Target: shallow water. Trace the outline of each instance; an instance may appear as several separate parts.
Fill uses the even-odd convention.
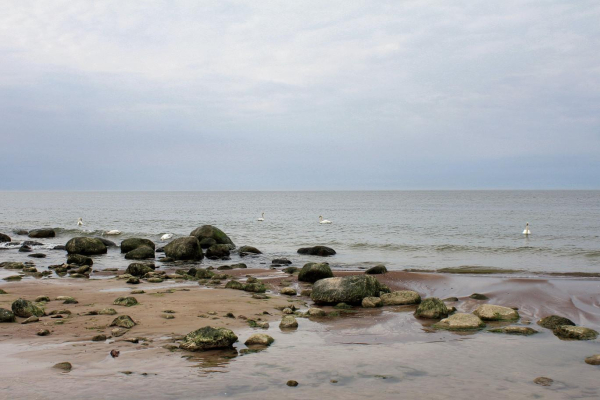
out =
[[[237,245],[255,245],[265,252],[265,259],[252,259],[249,263],[259,265],[276,256],[286,256],[302,261],[310,259],[296,255],[298,247],[319,244],[333,246],[339,254],[329,260],[333,265],[345,268],[357,268],[384,262],[390,269],[415,268],[429,270],[470,265],[522,270],[526,272],[600,272],[600,191],[398,191],[394,192],[57,192],[0,192],[0,232],[8,233],[16,240],[27,239],[12,233],[16,228],[30,229],[47,226],[58,228],[58,238],[41,240],[47,245],[63,244],[73,236],[102,234],[105,230],[120,229],[123,235],[108,238],[118,242],[126,237],[142,236],[157,242],[162,234],[188,235],[192,229],[203,224],[214,224],[227,232]],[[121,266],[122,260],[117,252],[114,257],[103,257],[94,265],[99,268]],[[0,250],[0,260],[26,257],[13,250]],[[531,223],[532,236],[524,237],[521,233],[526,222]],[[318,225],[319,214],[334,222],[330,225]],[[80,216],[86,224],[80,229],[75,225]],[[255,221],[264,210],[265,222]]]

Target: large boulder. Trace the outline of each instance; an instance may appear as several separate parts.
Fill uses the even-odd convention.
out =
[[[39,305],[27,300],[22,299],[18,299],[12,303],[12,308],[11,306],[12,311],[15,315],[19,317],[26,318],[33,316],[39,317],[45,315],[44,309]]]
[[[0,233],[0,242],[11,242],[11,238],[7,235],[2,233]]]
[[[485,304],[478,307],[473,313],[485,321],[504,321],[515,320],[519,318],[518,312],[510,308],[501,306],[488,304]]]
[[[215,328],[208,326],[192,332],[186,335],[183,342],[180,346],[181,349],[192,351],[204,351],[225,348],[230,348],[238,339],[234,332],[225,328]]]
[[[336,254],[335,250],[329,247],[323,246],[315,246],[313,247],[303,248],[297,249],[297,253],[301,254],[319,256],[325,257],[327,256],[331,256]]]
[[[556,327],[553,331],[554,335],[564,340],[595,340],[598,336],[598,332],[592,329],[584,327],[576,326],[565,325]]]
[[[43,228],[39,229],[35,229],[28,232],[28,236],[31,238],[51,238],[56,236],[56,235],[55,231],[51,228]]]
[[[368,275],[357,275],[355,276],[335,277],[331,278],[321,279],[315,282],[311,295],[311,299],[317,303],[324,303],[322,304],[332,303],[336,304],[342,302],[349,304],[360,305],[365,297],[379,297],[381,286],[377,279]]]
[[[6,323],[15,322],[15,315],[12,311],[2,308],[0,308],[0,323]]]
[[[450,330],[455,331],[461,331],[476,330],[481,329],[485,327],[485,323],[481,319],[475,315],[466,313],[457,313],[444,319],[433,325],[434,328]]]
[[[206,257],[210,259],[228,259],[230,255],[230,249],[229,245],[225,244],[214,244],[207,249],[206,253]]]
[[[93,266],[93,260],[89,257],[83,255],[77,254],[69,254],[67,257],[67,264],[84,266],[83,265]]]
[[[407,305],[418,304],[421,302],[421,297],[417,292],[409,290],[403,290],[401,291],[396,291],[389,293],[385,293],[380,296],[383,304],[385,306]]]
[[[155,253],[153,248],[143,245],[145,246],[140,246],[130,251],[125,254],[125,259],[136,260],[151,259],[155,258]]]
[[[155,244],[151,240],[143,238],[130,238],[122,241],[121,244],[121,253],[128,253],[142,246],[150,247],[154,252],[155,248]]]
[[[165,246],[164,249],[165,255],[175,260],[201,260],[204,256],[199,242],[197,238],[193,236],[186,237],[181,237],[174,240]]]
[[[145,275],[149,272],[153,272],[155,268],[155,266],[153,265],[141,263],[131,263],[127,268],[125,272],[127,274],[137,277],[141,277]]]
[[[433,298],[428,298],[422,301],[413,315],[418,318],[435,319],[439,319],[448,317],[448,310],[445,304],[438,298],[432,297]]]
[[[229,245],[231,250],[235,249],[235,246],[231,239],[221,230],[211,225],[204,225],[198,228],[197,228],[190,233],[190,236],[193,236],[197,238],[203,248],[209,247],[213,244],[224,244]]]
[[[333,277],[332,271],[328,263],[306,263],[298,274],[298,280],[300,281],[313,283],[321,279],[329,278]]]
[[[577,325],[574,322],[567,318],[555,315],[551,315],[543,318],[538,321],[537,324],[545,328],[553,330],[559,326],[569,325],[573,326]]]
[[[68,241],[66,245],[66,249],[69,254],[92,255],[104,254],[107,253],[107,248],[105,244],[100,240],[95,238],[83,237],[75,237]]]

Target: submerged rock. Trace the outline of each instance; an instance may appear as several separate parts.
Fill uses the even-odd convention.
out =
[[[246,340],[244,344],[247,346],[253,345],[270,346],[274,341],[274,339],[270,336],[266,334],[258,333],[252,335]]]
[[[282,319],[279,326],[280,329],[294,329],[298,327],[298,323],[296,319],[293,315],[285,315]]]
[[[94,237],[94,239],[98,239],[99,240],[108,247],[115,247],[117,246],[115,242],[109,240],[101,237]]]
[[[372,267],[365,271],[365,274],[371,274],[369,275],[380,274],[384,274],[388,272],[387,267],[386,269],[385,265],[379,265]]]
[[[308,282],[313,283],[321,279],[329,278],[333,277],[332,271],[328,263],[308,263],[303,266],[298,275],[298,280],[304,282]]]
[[[198,228],[197,228],[190,233],[190,236],[194,236],[199,240],[200,244],[203,248],[207,248],[214,244],[223,244],[228,245],[231,250],[235,249],[235,246],[231,239],[220,229],[210,225],[204,225]]]
[[[419,304],[421,301],[421,297],[417,292],[409,290],[404,290],[400,291],[396,291],[389,293],[385,293],[380,296],[384,306],[407,305]]]
[[[563,325],[556,327],[553,331],[554,335],[561,339],[570,340],[595,340],[598,336],[598,332],[592,329],[578,326]]]
[[[186,335],[183,342],[180,346],[181,349],[192,351],[204,351],[225,348],[230,348],[237,341],[238,337],[231,330],[224,328],[215,328],[208,326],[192,332]]]
[[[490,321],[500,321],[515,320],[519,318],[518,312],[510,308],[501,306],[488,304],[485,304],[478,307],[473,313],[479,317],[483,320]]]
[[[50,228],[43,228],[39,229],[35,229],[28,232],[28,236],[31,238],[51,238],[56,236],[56,234],[54,230]]]
[[[491,329],[490,328],[489,332],[496,333],[501,333],[513,335],[518,335],[527,336],[535,334],[540,332],[532,328],[521,326],[509,326],[501,328]]]
[[[481,319],[475,315],[466,313],[457,313],[444,319],[433,325],[434,328],[455,331],[460,331],[477,330],[481,329],[485,327],[485,323]]]
[[[16,270],[21,270],[25,268],[26,267],[25,264],[24,264],[20,262],[2,262],[1,264],[0,262],[0,267],[2,268]]]
[[[12,311],[15,315],[19,317],[26,318],[33,316],[39,317],[45,315],[44,308],[30,301],[22,299],[18,299],[12,303]]]
[[[302,254],[318,256],[326,257],[327,256],[332,256],[336,254],[335,250],[329,247],[323,246],[313,246],[315,247],[302,248],[298,249],[297,252],[298,254]]]
[[[552,330],[560,326],[568,325],[573,326],[577,325],[574,322],[567,318],[555,315],[551,315],[543,318],[538,321],[537,324],[545,328]]]
[[[369,275],[356,275],[352,276],[337,277],[322,279],[315,282],[311,295],[311,299],[317,303],[338,303],[342,302],[359,305],[365,297],[378,297],[381,287],[377,279]]]
[[[121,315],[113,320],[110,326],[114,326],[129,329],[136,325],[136,324],[130,316],[126,315]]]
[[[554,381],[553,380],[553,379],[546,377],[536,377],[533,382],[536,384],[543,386],[551,386]]]
[[[0,323],[8,323],[15,322],[16,320],[15,315],[12,311],[2,308],[0,308]]]
[[[130,251],[125,254],[125,259],[136,260],[151,259],[155,258],[155,254],[154,249],[148,246],[142,245]]]
[[[175,239],[164,247],[165,255],[174,260],[200,260],[204,258],[204,255],[200,244],[197,238],[193,236],[188,236]]]
[[[445,318],[448,317],[448,310],[445,304],[438,298],[432,297],[424,300],[420,303],[417,309],[414,313],[414,316],[418,318],[435,319]]]
[[[100,240],[95,238],[83,237],[75,237],[68,241],[66,245],[66,249],[69,254],[92,255],[96,255],[103,254],[107,253],[107,248],[105,244]]]
[[[307,313],[309,317],[324,317],[328,314],[322,309],[313,307],[314,308],[310,308]]]

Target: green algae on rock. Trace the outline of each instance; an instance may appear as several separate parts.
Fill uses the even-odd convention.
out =
[[[19,317],[26,318],[33,316],[39,317],[45,315],[44,308],[40,305],[27,300],[22,299],[18,299],[12,303],[12,311],[14,315]]]
[[[115,305],[119,305],[129,307],[133,306],[138,304],[137,300],[133,297],[120,297],[116,299],[115,299],[113,303]]]
[[[208,326],[189,333],[185,336],[183,343],[182,342],[179,348],[190,351],[204,351],[216,349],[229,348],[239,339],[230,329],[224,328],[216,328]]]
[[[128,253],[142,246],[150,247],[154,252],[156,248],[155,243],[148,239],[142,238],[130,238],[122,241],[121,244],[121,253]]]
[[[224,244],[228,245],[231,250],[235,249],[235,246],[231,239],[220,229],[211,225],[204,225],[193,230],[189,235],[196,237],[200,243],[200,245],[204,248],[210,247],[214,244]]]
[[[595,340],[598,336],[598,332],[592,329],[584,327],[567,325],[565,325],[556,327],[553,331],[554,335],[564,340]]]
[[[473,313],[479,317],[483,320],[490,321],[502,321],[517,320],[519,316],[518,312],[510,308],[501,306],[488,304],[485,304],[478,307]]]
[[[438,298],[433,297],[431,298],[427,298],[421,302],[414,313],[414,316],[418,318],[433,319],[437,319],[444,318],[448,317],[448,310],[445,304]]]
[[[86,256],[93,255],[98,255],[107,253],[107,247],[101,240],[96,238],[82,237],[74,237],[68,241],[66,245],[66,249],[69,254],[77,254]]]
[[[501,328],[490,329],[489,332],[496,333],[502,333],[512,335],[516,335],[529,336],[540,332],[534,329],[529,327],[519,326],[508,326]]]
[[[129,329],[136,325],[136,324],[130,316],[126,315],[121,315],[113,320],[110,326],[115,326],[123,328]]]
[[[317,303],[327,304],[328,303],[338,303],[342,302],[354,305],[360,305],[365,297],[378,297],[381,290],[381,286],[377,279],[369,275],[352,275],[354,276],[335,277],[318,280],[314,285],[312,290],[311,299]]]
[[[164,247],[165,255],[174,260],[200,260],[204,258],[204,255],[200,243],[196,237],[192,236],[188,236],[175,239]]]
[[[538,321],[537,324],[545,328],[552,330],[560,326],[568,325],[573,326],[577,325],[574,322],[567,318],[555,315],[551,315],[543,318]]]
[[[333,277],[332,271],[328,263],[308,263],[303,266],[298,275],[298,281],[313,283],[321,279],[329,278]]]

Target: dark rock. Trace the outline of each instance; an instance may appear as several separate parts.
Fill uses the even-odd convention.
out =
[[[6,323],[15,322],[16,318],[15,319],[15,315],[12,311],[2,308],[0,308],[0,323]]]
[[[175,260],[201,260],[204,256],[199,242],[194,236],[189,236],[187,237],[181,237],[174,240],[164,247],[165,253],[166,256]]]
[[[359,275],[355,276],[336,277],[317,280],[312,288],[311,299],[317,303],[338,303],[342,302],[354,305],[360,305],[365,297],[379,297],[381,287],[377,279],[369,275]]]
[[[199,269],[196,271],[196,275],[195,275],[197,279],[211,279],[214,275],[215,274],[211,271],[206,269]]]
[[[304,282],[308,282],[313,283],[321,279],[329,278],[333,277],[332,271],[328,263],[306,263],[298,274],[298,280]]]
[[[128,284],[139,284],[140,282],[139,278],[135,277],[131,277],[125,282]]]
[[[578,326],[565,325],[559,326],[553,329],[553,334],[561,339],[568,340],[595,340],[598,336],[598,332],[592,329]]]
[[[296,251],[300,254],[312,255],[317,256],[321,256],[323,257],[335,255],[336,253],[334,249],[324,246],[315,246],[313,247],[305,248],[301,248]]]
[[[131,239],[126,239],[121,242],[121,253],[128,253],[142,246],[151,247],[153,254],[155,249],[155,244],[151,240],[143,238],[129,238]]]
[[[225,244],[216,244],[209,247],[206,252],[206,257],[210,259],[219,259],[228,258],[230,255],[230,249],[229,245]]]
[[[299,268],[295,267],[287,267],[283,269],[282,268],[282,272],[290,274],[293,274],[299,270]]]
[[[112,303],[115,305],[119,305],[128,307],[133,306],[138,304],[137,300],[133,297],[119,297]]]
[[[109,240],[101,237],[94,237],[94,238],[99,240],[107,247],[115,247],[117,246],[115,242]]]
[[[448,310],[445,304],[438,298],[432,297],[433,298],[428,298],[422,301],[417,308],[414,314],[414,316],[418,318],[435,319],[439,319],[448,317]]]
[[[30,252],[32,251],[31,247],[27,246],[28,245],[24,245],[20,247],[18,251],[21,252]]]
[[[0,242],[11,242],[11,238],[7,235],[2,233],[0,233]]]
[[[443,301],[448,302],[457,302],[460,300],[456,297],[449,297],[444,299],[443,300]]]
[[[67,257],[67,264],[71,264],[75,265],[84,266],[84,265],[91,266],[93,265],[93,260],[89,257],[83,255],[77,254],[69,254]]]
[[[512,335],[518,335],[527,336],[535,334],[540,332],[529,327],[519,326],[509,326],[507,327],[491,329],[490,328],[489,332],[496,333],[502,333]]]
[[[50,331],[47,329],[43,329],[37,332],[38,337],[39,336],[46,336],[50,335]]]
[[[12,232],[18,235],[24,236],[28,235],[28,231],[24,229],[17,229]]]
[[[192,351],[204,351],[223,348],[230,348],[236,342],[238,338],[231,330],[224,328],[215,328],[208,326],[192,332],[185,336],[184,340],[180,347],[185,350]]]
[[[54,365],[53,368],[54,368],[66,371],[70,371],[72,370],[72,366],[71,363],[67,362],[62,362]]]
[[[35,241],[28,241],[30,240],[22,242],[22,245],[29,246],[39,246],[43,245],[43,243]]]
[[[53,247],[52,250],[66,250],[66,246],[64,245],[57,245]]]
[[[54,230],[50,228],[44,228],[40,229],[35,229],[28,232],[28,236],[31,238],[51,238],[56,236],[56,234]]]
[[[231,267],[233,269],[246,269],[247,267],[247,265],[243,263],[238,263],[236,264],[232,264]]]
[[[490,299],[486,296],[482,294],[477,293],[473,293],[473,294],[469,296],[471,298],[477,300],[487,300]]]
[[[290,387],[296,387],[300,384],[297,381],[293,380],[288,380],[290,381],[287,381],[286,385]]]
[[[113,320],[110,326],[115,326],[127,329],[129,329],[136,325],[136,324],[130,316],[126,315],[121,315]]]
[[[217,244],[216,240],[215,240],[211,238],[204,238],[200,240],[199,239],[200,246],[203,248],[208,248],[213,245]]]
[[[103,334],[100,334],[93,337],[92,336],[92,341],[101,342],[101,341],[105,341],[107,340],[107,336]]]
[[[538,321],[537,324],[545,328],[552,330],[560,326],[570,325],[571,326],[575,326],[575,323],[569,319],[555,315],[551,315],[543,318]]]
[[[127,268],[125,272],[127,274],[129,274],[136,277],[142,277],[148,273],[152,272],[156,269],[155,268],[154,264],[136,263],[131,263]]]
[[[66,249],[69,254],[90,255],[96,255],[103,254],[107,253],[107,248],[105,244],[100,240],[95,238],[81,237],[75,237],[68,241],[66,245]]]
[[[220,229],[210,225],[204,225],[192,231],[189,235],[195,237],[199,240],[201,245],[203,248],[212,246],[213,244],[224,244],[228,245],[231,250],[235,249],[235,246],[231,239]],[[209,240],[204,241],[204,239],[211,239],[215,241],[213,243]]]
[[[228,265],[225,265],[217,267],[217,270],[229,270],[234,269],[230,266]]]
[[[254,254],[262,254],[262,252],[255,247],[251,246],[243,246],[241,247],[240,247],[238,251],[239,251],[240,255],[249,253]]]
[[[272,260],[272,264],[283,265],[288,265],[293,263],[289,260],[285,258],[280,258],[278,259],[274,259]]]
[[[136,260],[151,259],[155,258],[155,254],[154,249],[148,246],[140,246],[130,251],[125,254],[125,259]]]
[[[374,275],[375,274],[384,274],[388,272],[387,268],[383,265],[378,265],[368,269],[365,273],[366,274]]]
[[[28,257],[35,258],[46,258],[46,254],[40,253],[32,253],[34,254],[29,254]]]
[[[19,317],[26,318],[33,316],[39,317],[45,314],[44,310],[42,307],[27,300],[22,299],[18,299],[12,303],[12,311],[15,315]]]

